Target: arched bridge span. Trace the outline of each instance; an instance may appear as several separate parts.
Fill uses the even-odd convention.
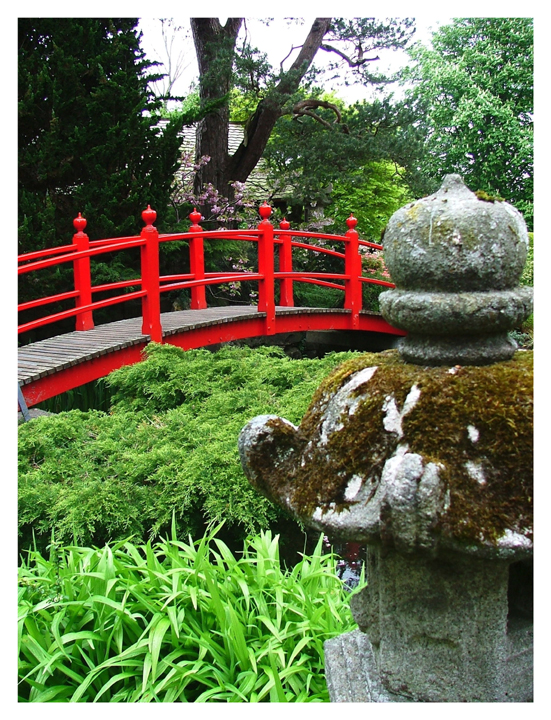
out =
[[[153,224],[157,214],[149,208],[141,214],[145,224],[140,236],[90,241],[84,231],[86,220],[80,216],[73,221],[76,231],[72,244],[19,256],[19,273],[32,272],[63,263],[73,263],[74,288],[68,292],[29,301],[18,305],[20,314],[54,303],[74,300],[74,307],[28,320],[19,325],[19,334],[75,316],[76,331],[22,346],[18,349],[18,381],[28,408],[68,390],[104,376],[118,367],[140,361],[144,347],[151,341],[167,343],[189,349],[258,336],[313,330],[361,330],[403,335],[403,331],[390,326],[379,314],[362,310],[362,284],[368,283],[394,287],[391,282],[363,275],[362,254],[383,250],[381,245],[360,240],[355,228],[357,221],[352,215],[347,221],[348,231],[342,236],[291,230],[288,222],[282,221],[278,230],[268,220],[272,209],[265,203],[258,209],[262,218],[257,229],[204,231],[199,224],[201,217],[195,210],[190,216],[192,224],[188,233],[159,235]],[[205,271],[204,242],[216,240],[236,240],[257,244],[257,271],[223,273]],[[140,254],[141,277],[99,286],[91,286],[90,258],[136,247]],[[245,281],[258,283],[258,302],[256,306],[207,307],[205,288],[210,285]],[[295,307],[293,291],[295,281],[340,289],[344,295],[344,307],[340,309]],[[190,273],[159,275],[159,253],[162,243],[186,241],[188,245]],[[341,260],[344,266],[342,273],[310,272],[293,268],[293,253],[298,250],[328,254]],[[93,310],[141,297],[142,317],[94,326]],[[160,293],[188,288],[191,295],[190,309],[167,313],[160,312]],[[342,251],[333,248],[342,243]]]

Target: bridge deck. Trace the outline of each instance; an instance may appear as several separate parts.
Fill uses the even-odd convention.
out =
[[[21,387],[69,368],[133,346],[143,346],[149,342],[149,336],[141,333],[142,318],[138,317],[105,324],[84,332],[75,331],[23,346],[18,349],[18,381]],[[203,310],[186,310],[160,314],[163,331],[163,338],[170,342],[170,336],[246,319],[257,320],[265,317],[265,313],[260,313],[254,306],[208,308]],[[342,316],[347,310],[293,307],[276,307],[276,317],[291,315],[330,314],[334,313]],[[364,314],[377,315],[373,312]]]

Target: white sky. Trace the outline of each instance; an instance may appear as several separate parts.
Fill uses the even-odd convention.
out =
[[[303,42],[314,19],[314,16],[305,16],[302,23],[296,22],[288,22],[281,18],[274,19],[268,27],[257,18],[248,18],[241,31],[240,38],[247,32],[252,45],[267,53],[269,62],[277,68],[293,47],[297,47]],[[192,82],[197,81],[197,66],[188,17],[173,16],[174,25],[183,26],[186,30],[175,35],[173,49],[173,62],[183,49],[184,56],[185,71],[173,88],[173,94],[185,96],[188,92]],[[143,33],[141,45],[149,60],[166,61],[166,54],[163,44],[160,19],[145,17],[140,20],[140,28]],[[379,72],[393,72],[403,66],[407,60],[407,52],[400,50],[383,50],[377,52],[381,60],[373,63],[373,69]],[[426,45],[430,44],[432,33],[439,25],[451,22],[450,18],[423,17],[416,20],[416,32],[413,37],[413,41],[420,41]],[[369,89],[361,85],[344,86],[334,82],[326,89],[335,89],[340,97],[349,103],[369,97]],[[334,54],[318,51],[315,61],[318,66],[330,59],[338,59]],[[284,68],[287,69],[296,57],[299,50],[295,50],[285,61]],[[394,92],[398,92],[398,84],[389,86]],[[159,66],[155,70],[163,72]],[[226,18],[220,18],[224,23]]]

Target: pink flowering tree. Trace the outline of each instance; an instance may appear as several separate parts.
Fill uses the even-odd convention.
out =
[[[201,208],[202,212],[201,225],[206,229],[213,226],[223,229],[241,229],[256,228],[259,222],[258,203],[246,194],[244,183],[237,182],[231,183],[233,199],[222,195],[211,183],[204,185],[198,194],[194,191],[195,175],[211,161],[210,157],[205,155],[195,162],[192,151],[183,151],[181,159],[181,166],[175,177],[171,201],[177,223],[187,220],[190,210],[194,208]],[[255,272],[254,247],[249,247],[250,244],[236,241],[227,241],[205,246],[207,261],[214,265],[217,270],[242,273]],[[256,304],[258,297],[256,283],[248,283],[244,280],[231,282],[209,287],[212,301],[252,304]]]
[[[211,183],[206,184],[198,195],[194,191],[194,182],[196,174],[211,161],[210,156],[204,155],[196,162],[193,157],[193,150],[182,152],[181,166],[176,174],[171,198],[171,202],[176,214],[177,222],[184,219],[180,214],[183,207],[186,213],[190,207],[200,207],[208,210],[208,215],[203,215],[201,222],[214,223],[224,226],[253,227],[258,221],[258,215],[256,211],[256,203],[245,194],[244,183],[236,182],[231,184],[234,196],[231,201],[220,193]]]

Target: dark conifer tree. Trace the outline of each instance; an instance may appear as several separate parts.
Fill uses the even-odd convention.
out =
[[[145,71],[152,65],[144,59],[134,19],[22,18],[19,23],[19,169],[20,251],[67,242],[73,233],[72,220],[79,211],[87,218],[90,238],[138,232],[141,226],[140,212],[149,204],[159,209],[167,205],[174,172],[177,166],[182,120],[173,122],[161,133],[156,127],[155,111],[161,106],[147,86],[150,78]]]
[[[181,139],[177,136],[185,120],[181,115],[161,131],[156,127],[161,101],[155,98],[149,87],[151,62],[147,61],[141,48],[136,19],[64,18],[20,18],[18,43],[19,59],[18,94],[19,173],[19,253],[72,242],[73,220],[80,211],[88,222],[86,230],[91,239],[139,233],[142,226],[141,213],[149,204],[158,211],[160,221],[169,202],[169,193],[178,162]],[[71,267],[42,272],[40,293],[61,292],[71,280]],[[122,273],[134,278],[137,258],[119,256],[116,261],[118,280]],[[115,268],[112,257],[108,262],[94,262],[95,282],[106,281]],[[20,301],[32,297],[33,289],[26,274],[20,285]]]

